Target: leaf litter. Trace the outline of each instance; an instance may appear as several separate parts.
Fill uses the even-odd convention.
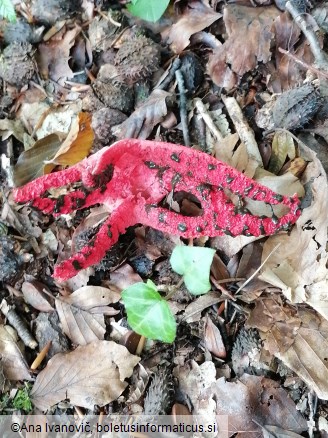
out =
[[[31,398],[35,408],[45,411],[62,401],[91,410],[118,400],[133,412],[172,413],[173,418],[181,405],[187,412],[202,415],[205,421],[215,421],[215,415],[230,414],[229,435],[246,431],[251,436],[312,434],[311,423],[326,431],[324,401],[328,399],[327,376],[327,181],[324,167],[326,163],[326,112],[325,69],[320,62],[326,43],[315,30],[314,18],[325,32],[326,4],[306,8],[307,30],[289,9],[281,11],[273,5],[229,4],[206,0],[194,0],[175,4],[158,23],[134,26],[136,19],[127,14],[122,2],[114,2],[114,11],[83,9],[79,19],[63,1],[60,6],[61,25],[53,28],[51,8],[42,12],[36,0],[27,15],[34,14],[34,25],[41,33],[20,46],[6,39],[0,70],[3,86],[0,98],[2,170],[0,200],[0,265],[6,302],[38,341],[40,351],[51,338],[54,344],[35,379],[27,367],[38,353],[20,345],[13,331],[6,330],[11,321],[5,313],[1,319],[0,354],[5,383],[34,379]],[[274,191],[277,197],[299,195],[302,211],[295,224],[269,237],[220,235],[215,238],[206,228],[193,244],[216,249],[208,294],[192,298],[182,286],[164,307],[174,314],[178,331],[173,352],[169,344],[149,340],[144,350],[137,351],[141,336],[126,328],[126,309],[122,307],[121,291],[148,279],[158,286],[160,293],[180,281],[167,262],[176,244],[187,244],[181,223],[179,233],[161,229],[153,222],[127,229],[94,268],[81,269],[73,279],[58,284],[52,277],[55,260],[63,261],[82,248],[85,242],[93,241],[106,220],[119,206],[120,198],[109,208],[65,204],[68,193],[91,195],[77,180],[44,194],[43,202],[55,202],[56,213],[66,212],[55,219],[28,206],[17,206],[7,183],[13,180],[19,186],[41,175],[69,167],[119,139],[132,138],[182,144],[187,128],[193,149],[201,149]],[[170,181],[172,191],[161,197],[159,208],[182,216],[189,225],[204,213],[203,202],[207,195],[203,187],[191,193],[181,164]],[[225,194],[238,214],[264,215],[274,221],[286,212],[282,205],[244,199],[225,186]],[[156,166],[157,177],[147,183],[139,176],[135,157],[125,149],[119,165],[133,173],[136,193],[156,191],[153,182],[165,177],[167,161],[156,164],[161,152],[160,145],[146,158]],[[176,68],[182,72],[184,87],[176,84]],[[23,10],[19,20],[32,32]],[[311,402],[314,392],[318,398],[316,413]],[[233,364],[238,350],[242,351],[237,367]],[[124,408],[111,404],[111,408],[122,414]],[[104,181],[97,181],[99,192],[104,191]],[[266,259],[259,274],[248,281]],[[174,394],[171,374],[176,377]],[[78,379],[69,379],[73,370]],[[109,179],[117,172],[108,170]]]

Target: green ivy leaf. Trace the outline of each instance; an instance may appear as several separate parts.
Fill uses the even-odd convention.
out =
[[[194,295],[198,295],[206,293],[211,289],[209,279],[211,263],[212,263],[215,252],[215,250],[210,248],[183,246],[176,246],[173,251],[170,260],[171,266],[174,271],[183,276],[184,282],[189,292]]]
[[[132,2],[126,6],[131,14],[147,21],[155,22],[159,20],[164,13],[168,5],[170,0],[132,0]]]
[[[11,22],[16,22],[16,14],[15,9],[11,0],[0,0],[0,16],[7,20]]]
[[[150,279],[145,283],[141,282],[133,285],[124,290],[121,295],[126,309],[129,324],[135,332],[148,338],[170,343],[174,341],[176,334],[176,322],[167,302],[159,294],[155,285]]]

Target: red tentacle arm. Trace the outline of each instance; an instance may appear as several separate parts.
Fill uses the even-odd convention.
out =
[[[96,264],[105,256],[109,248],[117,242],[120,235],[124,233],[128,227],[135,224],[136,220],[133,214],[130,213],[134,211],[134,202],[129,201],[125,201],[106,219],[93,239],[77,253],[64,261],[56,265],[54,271],[54,277],[59,280],[62,281],[66,280],[77,274],[80,270]]]

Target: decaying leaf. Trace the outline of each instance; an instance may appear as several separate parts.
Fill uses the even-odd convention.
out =
[[[56,165],[69,166],[77,163],[87,156],[90,151],[94,139],[94,135],[91,126],[91,114],[85,112],[81,112],[78,117],[73,122],[69,133],[51,161],[46,163],[44,169],[44,173],[49,173]]]
[[[119,312],[107,306],[120,300],[120,294],[109,289],[95,286],[86,286],[77,290],[67,297],[63,297],[56,300],[56,307],[64,333],[76,344],[81,345],[85,345],[98,339],[103,339],[106,331],[104,315],[114,315]]]
[[[49,297],[51,293],[45,285],[39,282],[34,280],[35,281],[27,281],[22,284],[22,290],[24,297],[25,301],[36,309],[42,312],[53,312],[54,310],[53,304],[54,300]],[[44,293],[45,289],[49,294],[49,295]]]
[[[20,155],[16,164],[13,170],[13,176],[15,185],[20,186],[44,174],[44,163],[53,158],[59,149],[61,144],[61,140],[57,134],[51,134],[35,142],[32,148],[25,151]]]
[[[303,175],[302,181],[306,188],[306,194],[303,203],[304,208],[299,220],[289,235],[279,235],[270,237],[264,244],[262,259],[263,261],[276,245],[280,244],[279,248],[272,255],[264,267],[260,278],[275,286],[281,287],[286,297],[293,303],[307,302],[328,320],[328,278],[326,265],[328,257],[326,250],[328,215],[327,195],[328,191],[327,178],[320,162],[314,152],[304,146],[302,148],[302,156],[309,162]]]
[[[41,139],[36,141],[33,147],[23,152],[19,157],[13,172],[15,185],[20,186],[38,177],[50,172],[57,165],[72,165],[80,161],[87,156],[91,148],[93,140],[93,132],[91,126],[91,116],[85,112],[79,114],[79,117],[74,120],[69,133],[63,143],[60,134],[53,133]]]
[[[287,157],[291,153],[290,151],[294,152],[293,156],[289,158],[294,158],[295,154],[295,148],[294,144],[293,139],[289,134],[283,131],[284,132],[276,132],[272,142],[272,151],[268,169],[272,173],[277,175],[281,169]]]
[[[295,432],[300,433],[307,429],[307,422],[296,408],[295,404],[289,396],[286,390],[280,387],[279,382],[259,376],[245,374],[234,382],[228,382],[223,378],[218,379],[207,391],[208,396],[215,396],[217,403],[216,415],[229,415],[229,435],[242,431],[247,434],[247,437],[253,438],[261,436],[259,424],[268,424],[274,426],[278,426]]]
[[[189,44],[191,36],[209,26],[223,16],[216,12],[202,0],[193,0],[188,2],[188,5],[180,19],[171,27],[168,36],[168,41],[171,45],[172,50],[177,53],[181,53]]]
[[[14,336],[11,332],[13,330],[11,327],[7,327],[3,325],[0,325],[0,356],[4,374],[7,379],[12,380],[33,380],[29,372],[28,367],[21,351],[18,346]]]
[[[62,400],[69,399],[71,404],[86,408],[93,409],[94,405],[103,406],[116,399],[125,390],[127,383],[123,381],[132,375],[134,366],[139,362],[140,358],[130,354],[126,348],[111,341],[96,341],[84,346],[79,347],[70,353],[55,355],[48,363],[45,369],[40,372],[31,391],[31,400],[38,409],[44,411]]]
[[[213,322],[208,315],[205,319],[205,323],[204,338],[206,347],[213,355],[222,359],[226,357],[226,351],[221,334],[219,329]]]
[[[268,350],[281,360],[299,376],[308,386],[314,390],[319,398],[326,400],[328,399],[328,366],[327,362],[328,352],[328,322],[322,317],[311,310],[299,308],[296,315],[296,310],[289,306],[284,306],[271,298],[257,301],[255,309],[251,313],[247,322],[247,325],[258,329],[264,344],[264,348]]]
[[[166,99],[172,96],[172,94],[160,89],[155,89],[146,101],[132,113],[130,117],[121,124],[113,128],[114,135],[121,139],[124,138],[134,138],[147,139],[156,125],[162,121],[167,114],[167,104]]]
[[[255,68],[258,62],[266,63],[271,57],[271,53],[270,48],[274,35],[272,27],[277,15],[277,10],[274,6],[252,8],[236,4],[230,4],[224,7],[223,17],[226,27],[228,38],[222,46],[214,50],[208,64],[208,71],[212,79],[216,85],[229,88],[239,82],[239,79],[247,72]]]
[[[48,41],[38,45],[38,54],[37,58],[40,72],[44,78],[49,78],[56,82],[63,84],[67,78],[73,78],[74,76],[73,72],[69,66],[68,62],[70,57],[70,50],[74,43],[76,37],[80,31],[80,27],[76,26],[74,28],[69,30],[66,33],[66,26]]]

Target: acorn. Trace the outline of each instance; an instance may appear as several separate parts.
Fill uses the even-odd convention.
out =
[[[33,54],[33,46],[29,43],[16,43],[16,42],[8,45],[3,51],[0,60],[0,77],[5,81],[20,88],[27,84],[34,74],[35,68],[34,62],[32,58]]]
[[[142,35],[138,35],[129,40],[124,41],[115,56],[115,64],[120,75],[123,78],[127,81],[135,82],[139,80],[148,78],[159,68],[160,60],[160,47],[150,39]]]

